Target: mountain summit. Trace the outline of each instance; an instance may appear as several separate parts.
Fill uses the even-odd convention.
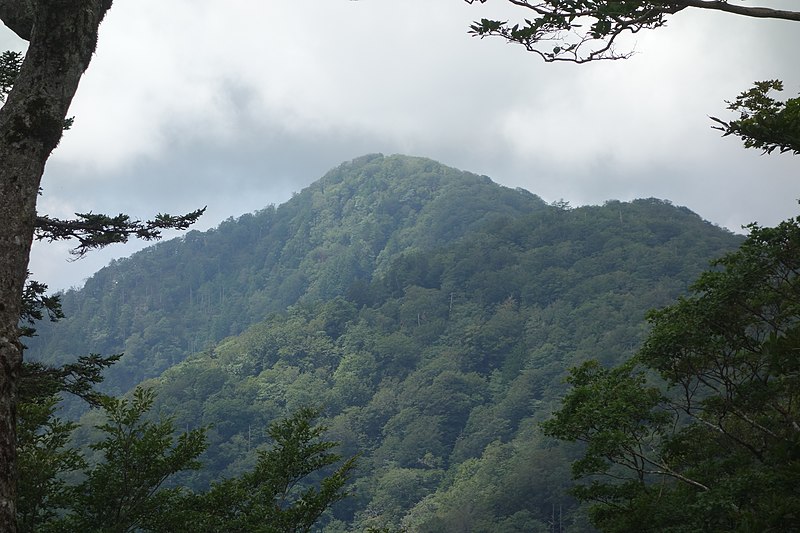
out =
[[[28,357],[51,362],[70,360],[87,353],[126,353],[125,357],[110,373],[106,383],[115,392],[122,392],[145,378],[155,376],[193,352],[207,348],[224,337],[241,332],[248,325],[303,299],[326,299],[343,294],[355,281],[370,281],[376,272],[385,271],[397,255],[413,250],[428,250],[457,240],[489,221],[504,216],[518,217],[548,207],[540,198],[521,189],[513,190],[495,184],[487,177],[460,171],[425,158],[371,154],[343,163],[283,204],[223,222],[219,227],[205,232],[189,231],[185,236],[148,247],[126,259],[114,261],[87,280],[83,289],[67,291],[62,298],[67,318],[56,325],[40,324],[39,337],[31,342]]]

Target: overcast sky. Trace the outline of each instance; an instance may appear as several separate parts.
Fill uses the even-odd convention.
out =
[[[690,208],[706,219],[735,231],[750,221],[770,225],[800,213],[800,158],[789,155],[762,156],[711,129],[708,115],[727,117],[724,104],[759,79],[783,78],[789,97],[800,93],[800,23],[757,20],[690,9],[671,18],[668,27],[640,34],[626,42],[638,52],[631,60],[582,65],[546,64],[519,48],[493,39],[479,40],[466,34],[470,22],[481,17],[506,17],[525,14],[501,0],[471,6],[460,0],[227,0],[117,0],[102,27],[97,53],[70,109],[76,121],[48,163],[39,210],[60,218],[87,211],[147,217],[159,212],[178,213],[209,205],[197,229],[211,228],[224,219],[283,202],[340,163],[371,152],[425,156],[457,168],[487,175],[500,184],[527,189],[549,201],[565,199],[575,206],[656,196]],[[35,277],[56,289],[77,286],[112,258],[128,255],[143,245],[117,247],[71,263],[66,246],[38,244],[30,264]],[[0,45],[21,50],[24,44],[3,28]],[[797,1],[760,0],[757,4],[797,9]]]

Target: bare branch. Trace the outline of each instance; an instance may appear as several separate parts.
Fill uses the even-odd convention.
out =
[[[680,0],[676,1],[655,1],[654,4],[674,4],[698,8],[720,11],[755,18],[768,18],[795,21],[800,21],[800,12],[796,11],[782,10],[764,7],[743,6],[720,0]]]

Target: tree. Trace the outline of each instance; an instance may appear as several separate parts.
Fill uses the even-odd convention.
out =
[[[770,91],[783,91],[783,83],[779,80],[770,80],[755,83],[753,88],[740,94],[734,102],[729,102],[728,110],[740,112],[739,120],[727,122],[715,117],[710,117],[720,125],[713,128],[723,131],[723,136],[733,135],[741,138],[746,148],[762,149],[764,154],[771,154],[777,149],[780,153],[791,152],[796,155],[800,155],[800,97],[787,99],[784,103],[769,96]]]
[[[256,467],[241,476],[214,483],[208,492],[194,493],[178,486],[165,487],[165,482],[178,472],[201,468],[198,458],[207,446],[205,427],[176,434],[172,418],[153,419],[148,416],[155,397],[154,391],[139,387],[126,399],[102,397],[99,402],[107,420],[96,426],[103,438],[88,446],[100,455],[92,466],[82,453],[67,442],[77,424],[64,422],[53,416],[58,396],[27,396],[21,404],[18,438],[20,472],[24,474],[19,485],[18,528],[23,532],[223,531],[264,531],[268,532],[309,531],[331,504],[348,495],[344,489],[355,466],[355,457],[343,462],[326,477],[322,470],[341,461],[340,455],[329,452],[338,444],[321,438],[327,428],[313,423],[318,411],[305,407],[289,418],[273,423],[269,430],[274,446],[260,452]]]
[[[268,432],[273,444],[270,449],[259,452],[259,459],[254,469],[237,478],[233,478],[214,483],[207,493],[189,496],[176,504],[174,510],[162,517],[169,522],[168,526],[162,522],[152,524],[150,529],[157,531],[218,532],[216,531],[277,533],[290,532],[308,532],[329,506],[347,496],[344,489],[356,465],[356,457],[346,460],[330,475],[319,479],[321,470],[341,461],[342,457],[329,451],[338,444],[321,438],[327,428],[314,423],[319,411],[303,407],[292,416],[271,425]],[[318,479],[318,487],[313,484],[314,478]]]
[[[205,207],[184,215],[157,214],[151,221],[132,220],[126,213],[110,216],[105,214],[85,213],[76,213],[76,219],[62,220],[43,215],[37,216],[34,235],[36,240],[45,240],[49,242],[75,239],[79,244],[69,252],[78,258],[82,257],[89,251],[117,243],[126,243],[132,236],[146,241],[161,239],[163,229],[185,230],[205,212]]]
[[[194,494],[179,487],[161,488],[165,481],[178,472],[201,467],[197,459],[207,446],[205,427],[177,435],[171,417],[153,421],[146,417],[156,397],[153,391],[138,387],[129,399],[116,399],[96,392],[93,386],[102,381],[102,371],[119,359],[120,355],[103,357],[93,354],[58,368],[25,361],[21,380],[17,442],[20,481],[18,489],[17,526],[20,532],[115,531],[262,531],[308,531],[330,505],[348,495],[343,489],[356,462],[352,457],[326,478],[318,471],[339,461],[341,457],[328,451],[338,444],[320,439],[325,427],[312,424],[318,412],[304,407],[291,418],[273,424],[268,431],[274,442],[273,448],[259,453],[259,460],[253,472],[214,484],[209,492]],[[107,420],[95,428],[106,436],[89,447],[102,456],[92,468],[79,450],[69,444],[76,423],[62,421],[54,415],[62,392],[69,392],[104,410]],[[33,335],[35,322],[42,319],[45,309],[54,321],[63,316],[58,298],[43,296],[47,286],[29,282],[23,300],[25,335]],[[310,475],[319,478],[319,488],[297,485]],[[77,486],[66,482],[77,474],[84,479]]]
[[[574,489],[579,498],[596,502],[591,514],[595,524],[603,530],[626,531],[646,523],[656,531],[721,530],[784,530],[795,524],[800,512],[800,497],[795,489],[800,481],[800,378],[797,354],[800,347],[800,216],[769,229],[751,225],[749,237],[739,250],[722,258],[693,285],[691,295],[662,310],[651,312],[649,319],[654,328],[634,359],[616,368],[604,369],[592,361],[572,370],[569,380],[573,387],[551,419],[542,425],[546,433],[560,439],[586,442],[584,456],[573,464],[573,476],[592,481]]]
[[[65,476],[86,467],[86,462],[77,449],[68,446],[69,440],[76,424],[59,420],[55,415],[58,397],[54,396],[39,396],[19,402],[17,439],[18,463],[20,482],[18,488],[17,515],[17,526],[20,532],[30,532],[39,531],[42,525],[55,518],[59,509],[66,508],[71,500],[70,490],[65,480]]]
[[[76,486],[65,487],[63,481],[53,475],[50,483],[61,483],[54,495],[67,495],[56,500],[48,497],[38,509],[43,518],[49,518],[43,529],[50,531],[87,531],[124,532],[138,530],[154,517],[171,510],[170,505],[180,492],[180,488],[162,488],[163,483],[171,476],[180,471],[200,468],[197,458],[206,447],[205,428],[192,429],[174,438],[175,431],[171,419],[152,421],[145,418],[153,403],[155,396],[150,389],[137,388],[130,399],[102,398],[101,403],[108,420],[97,427],[105,437],[89,447],[101,454],[100,462],[86,471],[84,480]],[[76,454],[76,450],[67,448],[54,454],[42,453],[43,458],[60,459],[60,455]],[[45,478],[50,472],[31,467],[31,471]],[[56,518],[58,509],[67,511],[63,517]],[[65,466],[86,466],[75,461]],[[27,478],[21,487],[29,487],[31,482]],[[65,460],[55,463],[63,469]],[[61,435],[52,430],[44,434]]]
[[[618,38],[626,33],[633,33],[665,26],[669,17],[689,8],[717,11],[754,18],[766,18],[800,22],[800,11],[783,10],[764,7],[739,5],[722,0],[507,0],[512,4],[525,9],[530,17],[520,23],[485,18],[470,25],[470,33],[481,38],[493,36],[500,37],[508,42],[521,45],[547,62],[565,62],[584,63],[592,61],[627,59],[633,52],[619,52],[616,47]],[[758,148],[769,154],[774,151],[800,153],[800,97],[781,102],[767,96],[770,90],[782,91],[783,87],[779,80],[755,82],[754,87],[740,94],[727,109],[740,112],[740,119],[727,122],[715,117],[710,117],[719,125],[711,126],[723,132],[723,136],[733,135],[741,138],[746,148]],[[464,0],[471,4],[488,0]]]
[[[33,238],[53,240],[71,238],[79,239],[76,255],[115,242],[124,242],[130,236],[152,239],[160,237],[160,230],[169,227],[184,228],[199,217],[202,209],[180,218],[162,214],[148,222],[132,221],[125,216],[111,217],[89,213],[78,215],[75,221],[63,221],[39,216],[36,211],[36,203],[47,159],[60,141],[64,128],[69,126],[67,112],[80,80],[90,62],[96,46],[99,25],[112,4],[112,0],[0,0],[0,21],[30,44],[23,61],[17,53],[9,52],[0,55],[0,89],[6,101],[0,111],[0,200],[0,311],[0,530],[14,532],[16,509],[16,420],[23,347],[18,326],[20,318],[30,250]]]
[[[197,469],[200,465],[196,458],[206,447],[205,428],[191,430],[174,437],[175,430],[170,419],[151,421],[145,418],[155,398],[153,391],[137,388],[130,400],[104,397],[99,401],[108,420],[96,428],[106,436],[89,447],[101,455],[99,462],[90,468],[80,451],[67,443],[76,424],[62,422],[53,415],[58,396],[30,398],[21,404],[19,441],[21,482],[19,487],[18,526],[21,531],[139,531],[146,523],[172,511],[171,505],[181,489],[160,487],[171,475],[186,469]],[[66,483],[64,473],[80,472],[84,480],[76,485]]]
[[[30,43],[28,52],[0,114],[0,208],[0,298],[0,530],[15,531],[16,461],[16,406],[22,359],[22,350],[17,327],[21,311],[21,301],[36,218],[36,202],[45,163],[60,139],[68,108],[81,76],[88,65],[96,43],[98,26],[111,3],[107,1],[62,2],[50,1],[27,2],[4,0],[0,4],[0,19],[21,37]]]
[[[18,478],[23,481],[18,486],[17,515],[17,527],[21,532],[37,531],[41,525],[56,517],[59,509],[66,508],[74,496],[64,476],[86,467],[86,462],[78,450],[67,445],[77,424],[63,421],[54,415],[63,392],[68,392],[81,398],[94,407],[100,406],[105,397],[93,388],[103,380],[102,371],[121,358],[121,353],[107,357],[91,354],[61,367],[53,367],[39,363],[23,362],[20,382],[16,442],[18,457]],[[29,337],[35,334],[35,322],[43,319],[45,312],[53,322],[63,317],[59,296],[46,296],[47,285],[29,280],[23,294],[20,336]]]
[[[585,0],[581,1],[565,0],[507,0],[513,4],[525,9],[528,16],[522,23],[486,19],[473,23],[470,33],[478,37],[497,36],[521,45],[547,62],[564,61],[579,63],[598,60],[611,60],[629,58],[632,52],[618,52],[615,47],[617,39],[625,33],[636,33],[642,30],[659,28],[665,25],[669,17],[689,8],[696,8],[723,12],[750,17],[800,21],[800,12],[752,6],[743,6],[719,0]],[[471,4],[488,0],[465,0]]]

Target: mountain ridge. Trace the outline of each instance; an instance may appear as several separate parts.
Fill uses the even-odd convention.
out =
[[[394,257],[411,246],[422,249],[459,236],[482,222],[478,215],[487,212],[487,201],[514,215],[547,206],[536,196],[496,185],[488,178],[457,170],[425,158],[371,154],[341,164],[283,204],[233,218],[206,232],[191,231],[179,238],[161,242],[108,265],[89,278],[82,289],[67,291],[61,296],[67,318],[57,325],[40,324],[39,337],[30,342],[29,357],[54,363],[91,352],[128,354],[109,375],[110,390],[119,394],[146,377],[152,377],[189,355],[241,330],[270,312],[280,310],[302,298],[326,298],[343,294],[353,281],[371,278],[375,271],[385,270]],[[446,210],[434,206],[448,201],[473,205],[458,218],[439,216]],[[189,322],[205,325],[200,332],[186,330]],[[152,369],[142,370],[140,361],[149,359]]]
[[[344,455],[362,455],[351,498],[341,503],[320,524],[327,533],[387,528],[415,531],[545,531],[554,505],[564,508],[565,523],[572,530],[589,530],[581,510],[566,492],[574,449],[545,439],[537,429],[564,393],[567,368],[592,358],[610,366],[633,354],[647,333],[646,311],[674,302],[714,258],[736,247],[743,239],[709,223],[686,208],[653,198],[574,208],[563,202],[549,205],[530,192],[498,186],[488,178],[450,168],[428,159],[374,154],[339,165],[284,204],[223,222],[218,228],[158,244],[97,272],[82,290],[63,294],[66,320],[41,326],[36,353],[69,358],[89,352],[127,353],[106,377],[107,390],[118,395],[139,384],[157,389],[156,412],[171,415],[177,427],[208,427],[209,445],[202,472],[189,473],[178,482],[196,488],[247,470],[267,441],[263,429],[273,421],[304,406],[318,407]],[[95,413],[89,412],[83,421],[90,427]]]

